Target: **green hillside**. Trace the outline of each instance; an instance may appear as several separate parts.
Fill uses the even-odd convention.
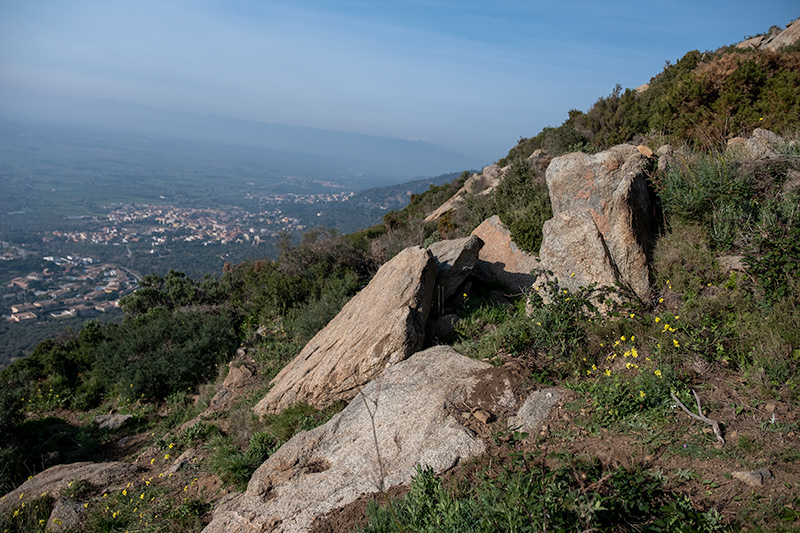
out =
[[[6,493],[32,475],[58,463],[134,458],[147,451],[156,465],[192,447],[206,449],[208,461],[146,486],[135,510],[121,494],[95,494],[90,487],[76,487],[75,498],[89,510],[85,531],[200,531],[223,487],[241,490],[260,463],[296,432],[322,423],[332,414],[301,405],[260,422],[250,413],[273,377],[369,280],[379,266],[406,247],[467,235],[483,220],[498,213],[522,249],[537,253],[544,223],[551,215],[543,165],[529,165],[528,157],[541,148],[551,157],[574,151],[597,152],[624,141],[657,149],[672,144],[674,165],[654,169],[650,181],[663,218],[651,265],[654,281],[653,299],[623,303],[602,315],[592,306],[593,287],[569,293],[551,285],[549,303],[514,294],[501,304],[490,293],[495,286],[477,286],[457,311],[459,318],[449,342],[461,353],[500,364],[513,360],[528,369],[531,381],[571,389],[570,422],[554,426],[528,440],[513,430],[497,435],[489,456],[444,477],[420,470],[408,494],[382,506],[370,505],[365,531],[726,531],[733,530],[788,531],[800,526],[800,232],[800,43],[777,51],[726,47],[713,52],[691,52],[653,77],[645,89],[615,89],[585,112],[571,110],[565,123],[520,140],[498,164],[509,168],[492,194],[469,196],[463,206],[430,223],[423,220],[461,187],[470,174],[412,197],[408,207],[386,214],[383,223],[349,235],[320,230],[306,234],[299,244],[282,243],[279,257],[226,265],[223,274],[195,280],[177,272],[144,278],[137,292],[121,301],[125,316],[120,324],[89,323],[78,332],[42,341],[32,355],[0,371],[0,493]],[[206,407],[240,347],[253,359],[259,379],[225,416],[177,430]],[[723,445],[689,418],[675,415],[671,393],[693,408],[693,389],[722,420],[740,420],[741,429]],[[748,137],[759,127],[783,136],[774,158],[764,159],[731,155],[725,144],[736,136]],[[0,518],[2,531],[41,531],[54,501],[43,495],[37,504]],[[778,479],[757,489],[737,490],[730,472],[769,468]],[[119,430],[99,429],[92,416],[106,413],[133,414],[133,422]],[[626,372],[612,373],[605,364],[613,354],[633,362]],[[123,454],[117,444],[124,438],[137,445]]]

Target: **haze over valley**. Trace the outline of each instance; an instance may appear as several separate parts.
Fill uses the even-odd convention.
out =
[[[466,170],[478,160],[425,143],[219,118],[169,114],[107,102],[89,102],[98,110],[118,110],[114,127],[79,117],[14,116],[0,121],[0,291],[4,324],[0,324],[1,362],[25,354],[43,337],[65,327],[77,327],[88,318],[117,319],[116,300],[135,289],[137,280],[150,273],[165,274],[173,269],[197,278],[221,273],[223,265],[251,258],[276,256],[276,242],[319,226],[347,233],[378,223],[387,211],[405,206],[411,194],[425,191],[430,185],[452,180],[459,173],[419,178],[424,168]]]

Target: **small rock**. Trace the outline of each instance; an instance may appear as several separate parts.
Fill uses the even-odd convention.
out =
[[[645,156],[649,158],[653,156],[653,151],[648,147],[644,145],[638,145],[637,148],[640,153]]]
[[[167,471],[168,473],[173,474],[177,473],[183,466],[193,461],[200,457],[198,450],[195,448],[189,448],[178,457],[173,464]]]
[[[98,415],[94,417],[94,420],[100,429],[118,430],[126,423],[133,418],[133,415],[110,414],[108,415]]]
[[[84,522],[88,514],[87,509],[80,503],[70,499],[59,499],[56,502],[48,520],[47,531],[57,532],[78,530]]]
[[[476,419],[485,424],[489,422],[492,418],[492,415],[486,411],[481,409],[477,409],[473,414]]]
[[[507,379],[505,382],[506,387],[503,392],[497,403],[500,407],[511,408],[515,406],[518,402],[516,397],[513,392],[510,388],[510,384]]]
[[[776,404],[772,402],[770,402],[766,404],[765,403],[764,410],[769,413],[773,413],[776,409]]]
[[[731,474],[733,478],[743,482],[751,486],[762,486],[764,479],[769,479],[773,477],[772,473],[767,468],[763,468],[757,471],[748,471],[732,472]]]
[[[547,389],[532,392],[523,403],[516,415],[508,418],[508,428],[521,428],[523,432],[533,433],[547,418],[557,402],[561,399],[561,393],[556,389]]]

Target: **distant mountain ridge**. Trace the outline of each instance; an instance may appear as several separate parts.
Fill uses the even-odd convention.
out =
[[[10,91],[0,91],[3,97],[0,106],[0,118],[47,120],[90,127],[186,139],[228,143],[296,153],[300,158],[304,154],[348,160],[372,173],[377,173],[393,181],[405,181],[423,176],[432,176],[473,168],[481,168],[486,162],[454,150],[423,141],[415,141],[278,123],[262,122],[210,115],[204,116],[181,112],[160,111],[144,106],[108,100],[88,100],[46,97],[41,95]]]

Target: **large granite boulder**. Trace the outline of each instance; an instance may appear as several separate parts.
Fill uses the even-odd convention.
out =
[[[279,532],[308,531],[314,518],[351,502],[364,493],[371,493],[411,481],[416,465],[430,465],[437,473],[447,469],[461,461],[479,454],[485,449],[485,444],[451,414],[450,406],[463,405],[480,379],[478,374],[492,371],[491,365],[462,356],[447,346],[435,346],[391,367],[361,390],[345,409],[323,426],[297,435],[278,450],[254,473],[246,492],[216,508],[213,521],[205,528],[206,533],[266,531]]]
[[[554,216],[544,224],[542,245],[539,256],[541,268],[554,274],[562,286],[571,289],[596,283],[605,287],[619,283],[631,290],[642,300],[650,298],[650,276],[647,258],[653,247],[657,228],[656,210],[652,194],[647,184],[647,173],[654,161],[645,152],[632,145],[619,145],[598,154],[572,153],[553,159],[545,173]]]
[[[389,366],[405,359],[423,347],[426,322],[430,309],[437,272],[435,263],[428,251],[419,246],[406,249],[381,267],[369,284],[346,304],[337,316],[310,341],[301,351],[272,381],[272,388],[253,410],[260,415],[279,412],[297,402],[305,402],[322,409],[338,401],[353,399],[360,388]]]
[[[483,277],[499,281],[515,292],[524,290],[533,284],[535,277],[532,272],[538,268],[539,262],[537,258],[518,248],[512,240],[510,232],[502,223],[496,214],[482,223],[471,233],[483,241],[485,245],[481,248],[474,271]]]

